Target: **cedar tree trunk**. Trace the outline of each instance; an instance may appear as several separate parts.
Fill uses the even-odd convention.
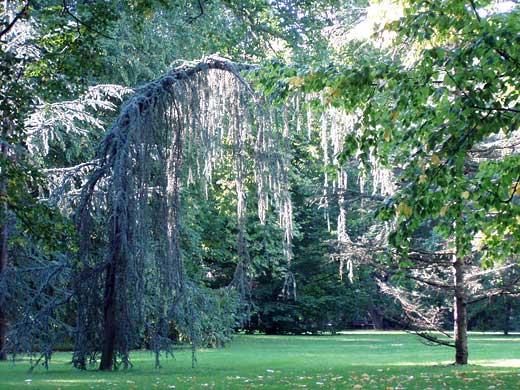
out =
[[[115,341],[116,335],[116,293],[115,289],[116,275],[115,259],[113,259],[107,270],[105,283],[104,304],[104,337],[101,360],[100,366],[100,370],[112,370],[114,362]]]

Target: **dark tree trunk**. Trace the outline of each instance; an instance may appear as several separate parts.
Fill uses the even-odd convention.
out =
[[[373,306],[372,306],[369,311],[369,315],[372,320],[373,326],[374,329],[378,329],[380,330],[384,329],[384,319],[380,311],[377,307]]]
[[[467,307],[466,294],[464,286],[464,280],[465,270],[464,259],[460,258],[455,253],[453,262],[454,284],[455,288],[454,301],[454,332],[456,355],[455,363],[458,365],[464,365],[468,363],[467,327],[468,326],[467,317]]]
[[[113,370],[115,348],[116,328],[116,270],[114,258],[107,270],[105,283],[104,306],[104,337],[101,360],[100,366],[100,370]]]
[[[8,258],[8,229],[7,214],[8,210],[6,202],[3,202],[0,214],[2,216],[3,222],[0,226],[0,276],[6,270]],[[7,338],[7,318],[4,306],[0,304],[0,360],[7,360],[7,353],[5,349]],[[5,194],[6,190],[6,184],[4,182],[0,184],[0,194]],[[7,153],[5,145],[2,145],[1,150],[2,158],[5,158]]]
[[[4,224],[0,228],[1,229],[0,236],[0,275],[4,272],[7,266],[7,259],[8,255],[7,248],[7,242],[8,230],[7,221],[4,220]],[[7,353],[5,349],[7,338],[7,319],[5,311],[3,305],[0,305],[0,360],[7,360]],[[4,214],[7,210],[6,203],[4,205]],[[5,219],[5,213],[4,216]]]
[[[512,308],[511,297],[508,295],[504,295],[504,314],[503,331],[504,335],[509,335],[511,324],[511,316]]]

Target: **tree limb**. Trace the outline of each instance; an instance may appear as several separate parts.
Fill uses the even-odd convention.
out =
[[[27,13],[31,4],[31,0],[28,0],[24,5],[21,11],[17,13],[13,20],[9,23],[7,25],[1,32],[0,30],[0,38],[1,38],[11,30],[19,19],[25,16]]]

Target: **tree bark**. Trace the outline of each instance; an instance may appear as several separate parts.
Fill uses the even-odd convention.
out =
[[[7,249],[7,244],[8,230],[7,221],[4,220],[3,224],[0,228],[1,229],[0,238],[0,275],[4,272],[7,267],[8,254]],[[7,333],[8,329],[7,322],[7,317],[3,305],[0,305],[0,360],[7,360],[7,353],[5,350],[7,339]],[[7,206],[4,201],[4,219],[7,211]]]
[[[369,315],[372,320],[374,330],[375,329],[381,330],[384,329],[384,319],[380,312],[376,306],[372,306],[369,311]]]
[[[104,337],[101,360],[99,370],[113,370],[115,346],[116,330],[116,270],[114,258],[107,270],[105,283],[104,306]]]
[[[7,215],[8,209],[6,200],[2,205],[2,210],[0,214],[3,220],[2,224],[0,226],[0,276],[4,273],[7,267],[8,257],[8,228]],[[7,318],[4,306],[0,304],[0,360],[7,360],[7,353],[5,350],[7,339],[7,333],[8,329],[7,322]],[[6,185],[4,181],[0,185],[0,194],[5,196],[6,190]],[[2,144],[1,151],[2,158],[6,158],[7,153],[6,146]]]
[[[455,359],[455,364],[460,365],[464,365],[468,363],[467,325],[468,327],[467,316],[467,305],[464,281],[465,267],[463,259],[454,254],[453,267],[455,291],[454,298],[454,334],[456,354]]]
[[[504,295],[504,316],[503,331],[504,335],[509,335],[509,333],[511,325],[511,316],[512,308],[511,297],[508,295]]]
[[[1,209],[0,214],[0,276],[7,269],[8,259],[8,223],[7,219],[8,213],[8,205],[6,200],[0,204]],[[4,361],[7,360],[7,353],[5,349],[7,341],[8,323],[7,314],[4,306],[0,304],[0,361]],[[3,4],[7,27],[2,31],[6,31],[2,35],[8,32],[12,25],[12,19],[13,19],[10,0],[4,0]],[[1,124],[2,126],[2,137],[6,137],[10,134],[12,129],[11,127],[12,123],[5,117],[5,111],[0,115],[4,115],[4,118]],[[0,158],[4,159],[8,159],[8,152],[6,144],[2,144],[0,150]],[[0,184],[0,195],[5,196],[7,191],[6,182],[2,181]]]

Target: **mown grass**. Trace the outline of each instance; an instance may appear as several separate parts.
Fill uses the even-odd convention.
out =
[[[70,366],[70,353],[59,353],[55,355],[49,370],[37,368],[32,374],[28,374],[29,361],[0,363],[0,390],[23,389],[60,390],[107,389],[149,390],[160,389],[292,389],[336,389],[405,390],[410,389],[433,390],[501,390],[520,389],[520,335],[506,337],[493,334],[472,334],[470,338],[470,365],[462,367],[450,366],[454,350],[443,347],[431,347],[423,345],[415,336],[399,332],[348,332],[337,336],[237,336],[234,342],[224,349],[199,351],[197,368],[191,369],[191,355],[189,351],[178,351],[174,360],[164,360],[162,369],[155,370],[153,356],[147,352],[135,352],[132,357],[134,365],[132,369],[114,372],[78,371]]]

